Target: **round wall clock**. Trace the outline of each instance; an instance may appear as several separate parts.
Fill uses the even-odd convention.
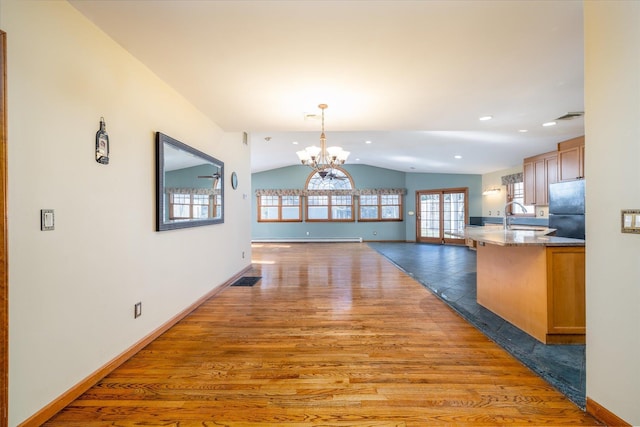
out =
[[[232,172],[231,177],[231,185],[234,190],[237,189],[238,184],[238,180],[236,172]]]

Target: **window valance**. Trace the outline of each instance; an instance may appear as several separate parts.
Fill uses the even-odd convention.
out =
[[[180,194],[203,195],[221,195],[221,189],[205,188],[179,188],[175,187],[173,188],[165,188],[166,193]]]
[[[405,195],[408,190],[400,188],[381,188],[379,189],[352,189],[320,190],[294,189],[259,189],[255,191],[256,196],[309,196],[340,195],[349,195],[353,196],[366,195]]]
[[[523,182],[523,173],[521,172],[509,175],[503,176],[501,177],[502,185],[506,185],[518,183]]]

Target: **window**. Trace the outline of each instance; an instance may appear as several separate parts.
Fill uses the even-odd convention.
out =
[[[221,203],[213,203],[214,198],[219,196],[204,194],[176,193],[169,193],[169,220],[203,219],[216,217],[217,209]]]
[[[350,194],[345,194],[339,190],[352,190],[352,179],[346,172],[338,168],[328,169],[323,172],[324,177],[318,172],[313,173],[308,179],[307,184],[308,195],[307,196],[307,221],[354,221],[354,196]]]
[[[535,216],[535,206],[531,205],[524,205],[524,182],[517,182],[515,183],[511,183],[507,185],[507,203],[513,201],[521,204],[525,206],[527,213],[523,212],[520,206],[508,205],[505,214],[517,216]]]
[[[307,199],[307,220],[329,220],[329,202],[328,204],[329,196],[309,196]]]
[[[212,213],[213,213],[212,217],[217,218],[222,218],[222,195],[220,194],[215,194],[213,197],[214,203],[212,209]]]
[[[263,195],[258,197],[258,222],[281,221],[301,221],[301,209],[300,196],[296,195],[285,195],[281,196],[275,195]]]
[[[352,178],[344,170],[337,168],[326,170],[323,178],[317,171],[308,177],[306,188],[309,190],[351,190],[353,187]]]
[[[206,195],[202,195],[194,194],[192,197],[192,218],[207,218],[209,215],[209,202],[210,196]]]
[[[257,222],[356,222],[356,214],[359,221],[403,221],[403,196],[407,190],[398,188],[369,189],[355,190],[351,176],[343,169],[335,167],[321,171],[312,171],[308,176],[304,188],[274,189],[256,189],[257,205]],[[356,212],[356,200],[359,200],[358,212]]]
[[[331,196],[331,220],[353,220],[353,196],[347,195],[337,195],[335,196]]]
[[[361,195],[359,198],[359,221],[397,221],[401,220],[402,204],[402,197],[398,194],[392,194],[386,195]]]

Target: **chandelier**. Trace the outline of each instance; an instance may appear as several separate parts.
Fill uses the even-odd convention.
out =
[[[327,104],[319,104],[319,107],[322,111],[322,132],[320,136],[320,147],[314,145],[306,148],[296,153],[302,164],[310,167],[320,174],[324,178],[327,173],[326,169],[331,169],[336,166],[344,164],[350,153],[337,146],[326,147],[326,138],[324,130],[324,110],[328,107]]]

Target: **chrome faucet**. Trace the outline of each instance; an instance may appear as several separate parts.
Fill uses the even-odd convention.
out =
[[[508,230],[511,226],[510,221],[511,218],[507,215],[507,206],[512,205],[517,205],[521,207],[524,213],[528,212],[527,211],[525,205],[524,207],[521,203],[514,201],[512,201],[505,204],[503,211],[504,212],[503,225],[504,230]]]

